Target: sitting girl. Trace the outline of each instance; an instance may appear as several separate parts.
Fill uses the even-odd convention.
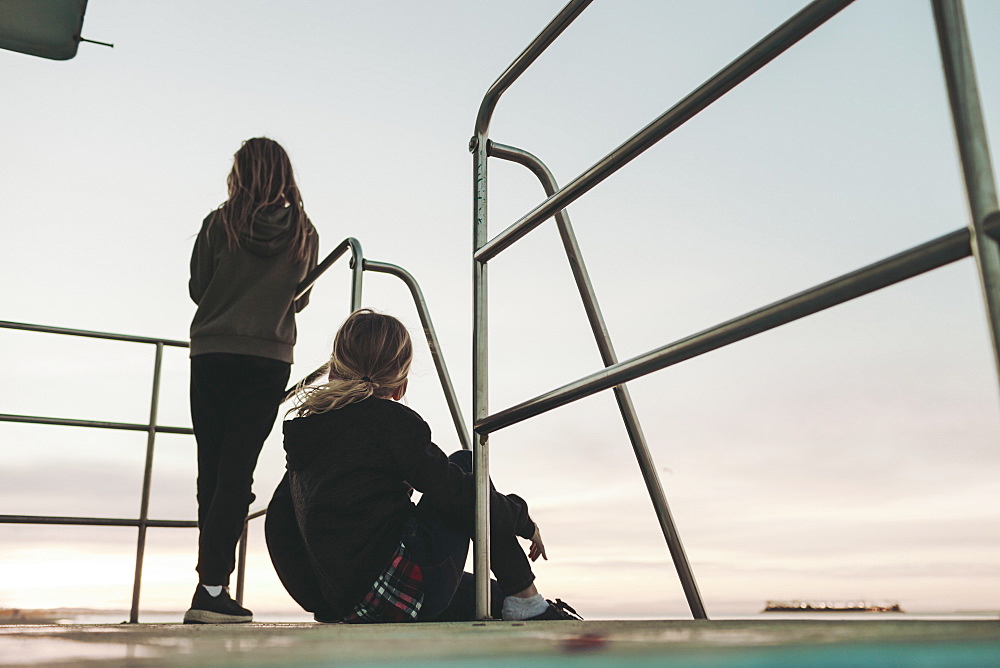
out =
[[[430,429],[416,412],[397,402],[405,393],[413,349],[408,332],[397,319],[365,309],[353,313],[337,332],[329,365],[329,381],[323,385],[299,388],[294,418],[283,425],[288,470],[269,504],[265,527],[268,549],[279,577],[293,599],[322,622],[458,621],[475,619],[473,576],[463,571],[474,526],[474,485],[469,451],[460,451],[448,457],[430,440]],[[501,495],[491,488],[491,528],[492,616],[510,620],[577,619],[564,602],[550,603],[538,593],[529,561],[515,536],[530,540],[530,559],[547,558],[537,525],[530,519],[526,502],[516,495]],[[424,494],[416,506],[410,500],[413,487]]]

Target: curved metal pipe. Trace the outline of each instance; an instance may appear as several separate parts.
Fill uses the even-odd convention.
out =
[[[593,0],[571,0],[549,23],[511,64],[489,88],[481,103],[475,125],[475,137],[486,136],[493,112],[500,97],[538,57],[577,17]]]
[[[356,238],[348,237],[341,242],[323,261],[300,282],[295,298],[297,300],[306,294],[320,277],[349,249],[351,253],[350,266],[352,270],[351,299],[351,312],[357,310],[361,305],[364,262],[363,250],[360,243]],[[286,389],[283,401],[288,401],[294,394],[298,385],[309,385],[322,375],[328,367],[324,365],[316,369],[301,380]]]
[[[359,241],[351,236],[341,242],[335,249],[328,254],[326,258],[311,271],[298,285],[295,300],[299,299],[312,288],[316,281],[349,249],[351,250],[351,268],[358,264],[358,258],[363,259],[363,252]],[[353,288],[352,293],[352,311],[356,309],[355,301],[360,301],[360,288]],[[355,299],[355,292],[359,296]]]
[[[623,384],[613,387],[615,398],[662,532],[693,616],[697,619],[708,619],[699,589],[675,524],[652,457],[627,387]],[[605,367],[615,365],[618,360],[567,211],[563,209],[555,214],[561,238],[593,333]],[[557,183],[549,168],[537,157],[525,150],[489,141],[487,147],[488,155],[523,165],[533,172],[541,183],[546,194],[550,196],[559,189]]]
[[[414,277],[406,270],[394,264],[364,260],[364,270],[387,274],[397,277],[405,283],[413,298],[436,369],[462,448],[466,450],[471,450],[471,442],[455,391],[441,349],[422,291]]]
[[[816,0],[781,25],[701,86],[586,171],[486,244],[477,249],[474,257],[479,262],[487,262],[560,210],[567,206],[731,90],[850,4],[854,0]]]

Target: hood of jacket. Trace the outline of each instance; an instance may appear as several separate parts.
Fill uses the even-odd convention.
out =
[[[256,255],[263,257],[269,257],[285,251],[290,244],[293,234],[293,207],[276,206],[263,209],[256,214],[249,225],[240,232],[240,245]]]

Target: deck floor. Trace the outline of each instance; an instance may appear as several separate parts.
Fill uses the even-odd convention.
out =
[[[855,666],[859,665],[954,666],[1000,665],[1000,621],[754,621],[642,621],[500,622],[378,625],[367,626],[296,623],[213,625],[152,624],[0,626],[0,664],[7,666],[75,665],[132,666],[154,665],[201,666],[377,666],[552,666],[569,665],[592,666]]]

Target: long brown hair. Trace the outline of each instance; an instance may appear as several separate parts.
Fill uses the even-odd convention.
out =
[[[289,412],[301,417],[337,409],[373,396],[381,398],[400,396],[405,391],[408,374],[412,359],[412,343],[406,327],[396,318],[367,309],[361,309],[351,314],[337,332],[328,364],[328,382],[317,386],[299,386],[296,393],[296,405]]]
[[[293,169],[286,151],[276,141],[263,137],[247,139],[235,154],[232,169],[227,177],[228,200],[219,207],[215,222],[221,225],[230,248],[240,246],[240,233],[251,225],[255,215],[267,207],[287,206],[291,208],[293,234],[288,251],[292,260],[298,262],[305,261],[309,254],[309,240],[312,228],[306,215],[300,194],[294,178]]]

